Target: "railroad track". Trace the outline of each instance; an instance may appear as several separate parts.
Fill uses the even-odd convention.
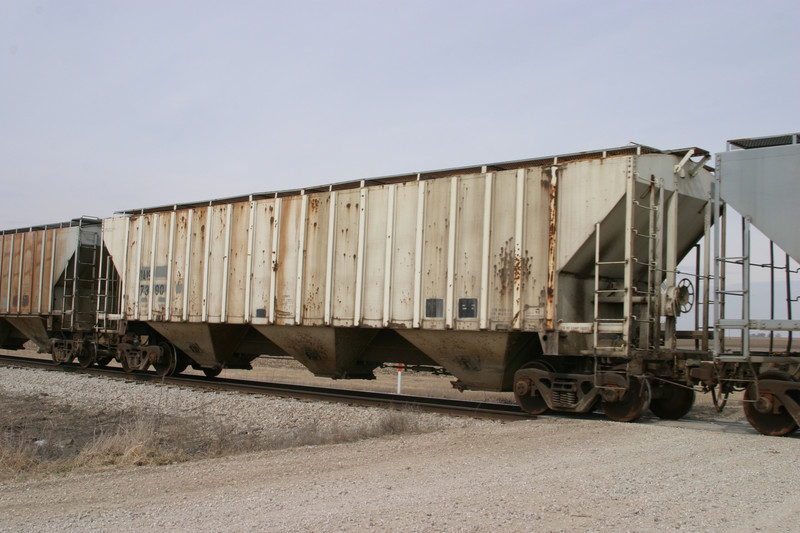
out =
[[[113,367],[103,368],[93,367],[85,369],[76,364],[56,365],[50,361],[33,358],[0,355],[0,364],[21,367],[89,374],[131,381],[157,383],[210,390],[257,394],[353,404],[354,405],[405,408],[413,408],[421,411],[499,420],[520,420],[537,418],[524,412],[516,405],[491,402],[484,402],[430,397],[412,396],[399,394],[269,382],[262,382],[226,378],[184,375],[169,377],[162,377],[153,372],[142,372],[126,373],[120,368]]]
[[[420,411],[441,413],[450,415],[509,421],[528,420],[538,418],[522,411],[517,405],[499,403],[416,396],[388,393],[270,382],[262,382],[238,379],[185,375],[164,378],[153,372],[126,373],[121,368],[111,367],[106,368],[92,367],[85,370],[76,364],[56,365],[47,360],[34,358],[0,355],[0,364],[11,366],[80,373],[138,382],[157,383],[208,390],[225,391],[344,403],[355,405],[416,409]],[[695,419],[666,420],[650,415],[645,415],[638,419],[638,424],[682,428],[694,430],[753,435],[759,434],[747,423]],[[542,419],[555,418],[598,420],[608,420],[600,413],[573,414],[569,413],[538,415]],[[797,434],[792,438],[800,438]]]

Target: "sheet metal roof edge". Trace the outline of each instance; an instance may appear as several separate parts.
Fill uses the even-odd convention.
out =
[[[788,133],[784,134],[728,140],[726,144],[741,149],[752,149],[795,144],[800,143],[800,133]]]
[[[162,212],[168,212],[181,209],[205,207],[255,199],[276,198],[297,195],[310,192],[322,192],[328,190],[342,190],[360,187],[362,183],[369,185],[388,184],[481,172],[484,166],[489,170],[508,170],[527,167],[542,166],[561,162],[600,158],[608,156],[630,155],[631,151],[638,151],[640,155],[651,154],[665,154],[682,155],[692,148],[685,148],[673,150],[661,150],[645,145],[631,143],[624,146],[541,157],[467,166],[383,176],[338,182],[310,187],[257,193],[207,200],[116,211],[117,215],[135,215]],[[696,156],[709,155],[706,150],[694,148]]]
[[[4,230],[0,230],[0,235],[27,233],[33,231],[65,228],[72,227],[79,227],[95,225],[99,225],[102,221],[100,218],[87,216],[73,219],[69,221],[31,226]]]

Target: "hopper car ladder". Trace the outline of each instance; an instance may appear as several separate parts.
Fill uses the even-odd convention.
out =
[[[725,211],[724,206],[720,214],[722,236],[717,238],[715,289],[716,298],[715,313],[715,324],[720,334],[715,335],[714,352],[716,361],[722,363],[777,363],[792,360],[800,365],[800,358],[792,356],[793,331],[797,329],[797,322],[792,315],[792,304],[799,299],[792,297],[792,273],[798,273],[791,266],[789,255],[785,253],[785,264],[781,266],[775,264],[774,242],[770,240],[770,258],[768,263],[753,265],[751,261],[751,222],[749,217],[743,216],[741,220],[741,256],[727,256],[725,232],[726,228]],[[754,319],[751,314],[751,270],[753,266],[763,267],[770,270],[770,319]],[[775,320],[776,270],[783,270],[785,274],[785,290],[787,318],[783,320]],[[769,345],[768,350],[754,353],[751,347],[751,332],[754,329],[769,331]],[[728,265],[738,265],[741,269],[741,289],[728,289],[726,285],[727,269]],[[740,299],[740,316],[735,318],[726,316],[726,300],[730,298]],[[738,331],[741,346],[726,348],[726,337],[723,331]],[[787,331],[785,350],[781,350],[776,346],[775,331]]]
[[[99,235],[81,232],[78,238],[75,252],[71,262],[66,271],[62,291],[61,311],[62,317],[62,330],[69,331],[87,331],[92,329],[94,325],[95,301],[94,287],[97,279],[97,257],[99,242]],[[91,235],[91,242],[84,243],[83,238]]]
[[[797,173],[800,168],[800,134],[796,134],[728,141],[728,151],[717,156],[714,197],[714,333],[713,356],[723,406],[732,390],[743,389],[742,405],[746,417],[753,427],[765,435],[781,436],[791,434],[800,424],[800,385],[800,353],[793,339],[793,332],[800,331],[800,323],[792,309],[800,299],[795,297],[792,276],[800,273],[796,262],[800,256],[796,233]],[[785,299],[785,313],[782,318],[776,318],[776,296],[781,293]],[[769,260],[762,259],[764,253],[750,246],[769,239]],[[741,217],[741,229],[736,232],[728,220],[735,219],[728,206]],[[755,267],[769,270],[768,282],[752,274]],[[754,317],[768,298],[769,318]],[[786,288],[781,290],[776,274],[784,270]],[[775,255],[776,243],[784,252],[785,262]],[[755,226],[763,232],[764,240],[751,231]]]
[[[653,350],[660,336],[659,327],[659,292],[662,280],[661,233],[664,200],[663,187],[651,177],[648,184],[649,190],[640,201],[636,199],[636,175],[631,172],[627,176],[626,193],[624,244],[624,255],[622,259],[603,260],[601,252],[601,223],[596,223],[595,230],[594,307],[593,311],[592,348],[595,356],[613,356],[630,358],[637,348]],[[603,288],[601,271],[615,267],[623,269],[623,285]],[[622,302],[622,315],[605,316],[601,308],[601,301]],[[634,279],[634,269],[637,265],[645,266],[647,275],[646,288],[639,288]],[[635,257],[636,239],[645,239],[647,243],[647,259],[643,260]],[[615,334],[620,341],[617,345],[600,346],[607,334]],[[639,306],[635,315],[634,304]]]
[[[115,267],[111,256],[105,252],[102,242],[100,248],[100,255],[103,259],[100,266],[100,272],[97,279],[97,311],[96,315],[97,321],[97,329],[102,332],[118,331],[122,317],[119,306],[119,295],[120,277]]]
[[[796,212],[786,213],[797,206],[797,174],[800,163],[800,133],[729,140],[726,152],[717,155],[717,171],[715,175],[714,210],[715,222],[714,245],[714,322],[715,334],[713,350],[715,362],[747,365],[751,370],[764,364],[795,368],[794,375],[800,375],[795,365],[800,366],[800,355],[793,343],[793,332],[800,331],[800,320],[793,317],[793,307],[800,299],[792,296],[793,282],[792,275],[800,272],[792,261],[800,258],[796,235]],[[755,294],[751,272],[754,267],[769,269],[769,319],[753,317],[754,308],[751,301],[767,291],[760,290]],[[769,261],[753,261],[751,227],[758,227],[769,240]],[[785,271],[785,288],[777,292],[784,292],[786,306],[784,319],[776,319],[776,271]],[[738,239],[729,239],[728,206],[741,214],[741,232]],[[763,337],[768,332],[768,346],[753,346],[751,335],[757,331]],[[775,244],[784,249],[785,261],[782,265],[776,263]],[[728,252],[728,243],[740,242],[741,252],[737,255]],[[777,345],[776,333],[786,332],[786,348]],[[757,179],[762,187],[755,189],[743,187]],[[780,188],[780,195],[773,194],[766,185]]]

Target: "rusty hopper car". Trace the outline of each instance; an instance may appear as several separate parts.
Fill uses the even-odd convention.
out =
[[[638,144],[614,149],[336,184],[329,186],[125,212],[103,222],[98,321],[101,347],[115,346],[126,368],[139,369],[154,361],[162,374],[190,364],[213,375],[223,367],[246,368],[257,354],[290,354],[317,375],[335,378],[370,378],[378,365],[391,362],[442,367],[456,378],[458,388],[515,391],[521,406],[533,413],[551,409],[586,412],[599,402],[611,418],[634,420],[648,404],[663,416],[680,416],[692,406],[689,367],[702,358],[678,349],[675,320],[691,299],[691,287],[675,277],[677,263],[705,233],[714,177],[703,165],[708,154],[700,150],[661,151]],[[658,376],[652,387],[644,375]]]
[[[112,358],[109,353],[97,353],[94,338],[96,322],[96,284],[101,235],[100,219],[80,218],[69,222],[0,232],[0,347],[8,349],[19,349],[29,338],[43,351],[52,353],[56,363],[69,362],[76,358],[86,367],[94,362],[108,362]]]
[[[520,406],[532,414],[552,410],[584,412],[600,407],[612,420],[633,421],[647,408],[662,418],[680,418],[692,407],[696,389],[711,393],[720,410],[731,392],[744,389],[744,411],[751,424],[763,434],[786,435],[800,423],[800,360],[790,332],[800,331],[800,321],[792,319],[791,275],[797,273],[796,223],[797,179],[800,162],[800,134],[729,141],[729,152],[718,154],[716,171],[704,165],[711,155],[697,148],[663,151],[639,145],[558,156],[357,181],[312,188],[122,212],[120,216],[0,232],[0,346],[14,349],[30,338],[58,363],[105,364],[115,357],[128,372],[153,366],[160,375],[176,374],[189,365],[215,376],[222,368],[246,368],[262,354],[293,356],[315,374],[335,378],[371,378],[376,367],[390,362],[446,370],[460,389],[513,391]],[[787,317],[751,317],[750,269],[765,266],[770,271],[772,300],[776,292],[775,272],[785,273]],[[763,265],[750,261],[750,224],[770,236],[770,261]],[[741,234],[729,244],[724,213],[729,204],[743,215]],[[696,250],[694,272],[679,273],[678,264],[691,249]],[[769,332],[769,348],[750,346],[751,331]],[[695,309],[692,331],[678,331],[678,317]],[[786,250],[784,263],[772,253],[774,243]],[[789,332],[785,347],[775,333]]]

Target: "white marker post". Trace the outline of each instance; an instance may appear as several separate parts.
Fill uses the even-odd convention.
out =
[[[399,363],[398,367],[397,378],[397,394],[401,394],[402,382],[403,363]]]

